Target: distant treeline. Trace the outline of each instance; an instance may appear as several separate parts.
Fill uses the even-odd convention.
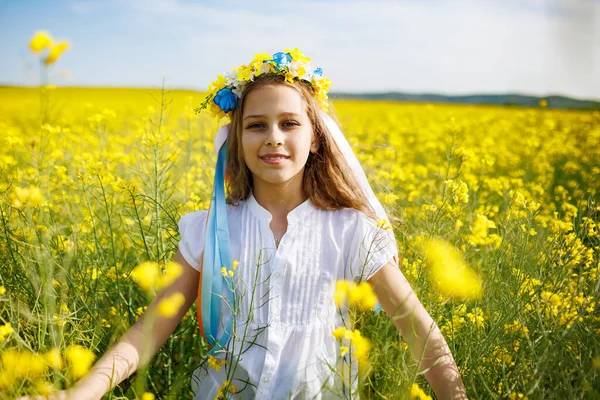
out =
[[[331,92],[328,96],[333,99],[381,100],[408,102],[433,103],[479,104],[511,106],[528,107],[539,107],[542,100],[546,102],[545,106],[548,108],[582,110],[600,110],[600,101],[576,99],[557,95],[543,97],[515,94],[480,94],[453,96],[427,93],[421,94],[416,94],[397,92],[363,93],[353,93]],[[96,87],[76,86],[72,87],[64,86],[58,86],[62,89],[95,89],[118,90],[122,89],[141,90],[151,89],[144,87]],[[0,82],[0,89],[5,88],[22,88],[32,90],[38,87],[5,85]],[[192,93],[198,91],[193,89],[177,88],[169,88],[169,90],[177,90],[188,91]]]
[[[455,96],[450,96],[435,94],[412,94],[397,92],[388,92],[386,93],[368,93],[363,94],[351,93],[331,93],[330,97],[334,99],[386,100],[391,101],[439,103],[478,104],[503,105],[506,106],[533,106],[538,107],[541,100],[545,100],[547,108],[592,110],[600,110],[600,101],[580,100],[562,96],[537,97],[533,96],[513,94],[497,95],[490,95],[482,94]]]

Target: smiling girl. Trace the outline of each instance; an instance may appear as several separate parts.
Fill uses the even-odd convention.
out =
[[[220,130],[215,141],[218,157],[213,198],[209,209],[185,214],[179,222],[181,241],[173,260],[183,266],[183,272],[174,283],[160,292],[141,319],[98,361],[90,373],[67,393],[78,399],[98,399],[150,359],[171,334],[194,301],[198,299],[200,329],[211,349],[203,363],[194,373],[192,384],[197,399],[230,398],[257,398],[264,399],[357,397],[356,380],[344,381],[334,368],[342,360],[349,360],[352,374],[357,372],[353,353],[344,355],[333,332],[348,321],[347,311],[337,307],[334,297],[337,280],[367,281],[372,286],[383,309],[390,317],[423,370],[431,368],[424,374],[439,399],[466,398],[464,386],[445,340],[434,321],[423,307],[397,265],[398,255],[393,233],[381,223],[386,214],[375,197],[353,152],[334,121],[327,113],[327,90],[330,84],[319,69],[313,69],[308,58],[296,49],[271,55],[263,54],[212,84],[211,92],[201,108],[210,108],[215,115],[229,117],[231,122]],[[152,337],[142,337],[142,325],[161,300],[177,292],[184,294],[185,302],[174,316],[157,318],[152,322]]]

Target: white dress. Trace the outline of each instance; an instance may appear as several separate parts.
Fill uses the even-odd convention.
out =
[[[317,209],[309,199],[287,214],[288,228],[277,249],[270,226],[271,215],[251,195],[237,206],[226,205],[230,237],[231,259],[240,261],[235,276],[239,297],[239,310],[235,315],[236,338],[229,341],[230,354],[218,356],[227,359],[225,365],[218,371],[207,364],[206,357],[191,377],[196,399],[213,399],[223,381],[228,378],[237,386],[239,394],[227,398],[287,399],[292,398],[339,398],[347,387],[330,369],[340,365],[339,344],[332,334],[333,329],[345,325],[336,308],[333,297],[337,279],[366,280],[397,255],[395,246],[377,225],[377,221],[354,209],[331,211]],[[180,236],[179,248],[186,261],[199,271],[203,248],[207,211],[196,211],[183,216],[179,222]],[[353,357],[352,368],[356,374],[356,361]],[[223,305],[222,312],[229,313],[229,308]],[[244,323],[251,314],[250,323]]]

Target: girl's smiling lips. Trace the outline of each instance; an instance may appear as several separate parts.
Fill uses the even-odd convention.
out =
[[[260,156],[259,156],[265,163],[270,164],[280,164],[284,162],[284,161],[290,157],[286,155],[279,153],[271,153]]]

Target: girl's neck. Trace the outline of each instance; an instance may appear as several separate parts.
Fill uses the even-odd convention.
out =
[[[285,219],[290,211],[291,211],[308,199],[304,194],[302,188],[293,188],[286,184],[278,185],[270,185],[268,186],[255,183],[253,190],[253,194],[257,202],[270,213],[273,219]]]

